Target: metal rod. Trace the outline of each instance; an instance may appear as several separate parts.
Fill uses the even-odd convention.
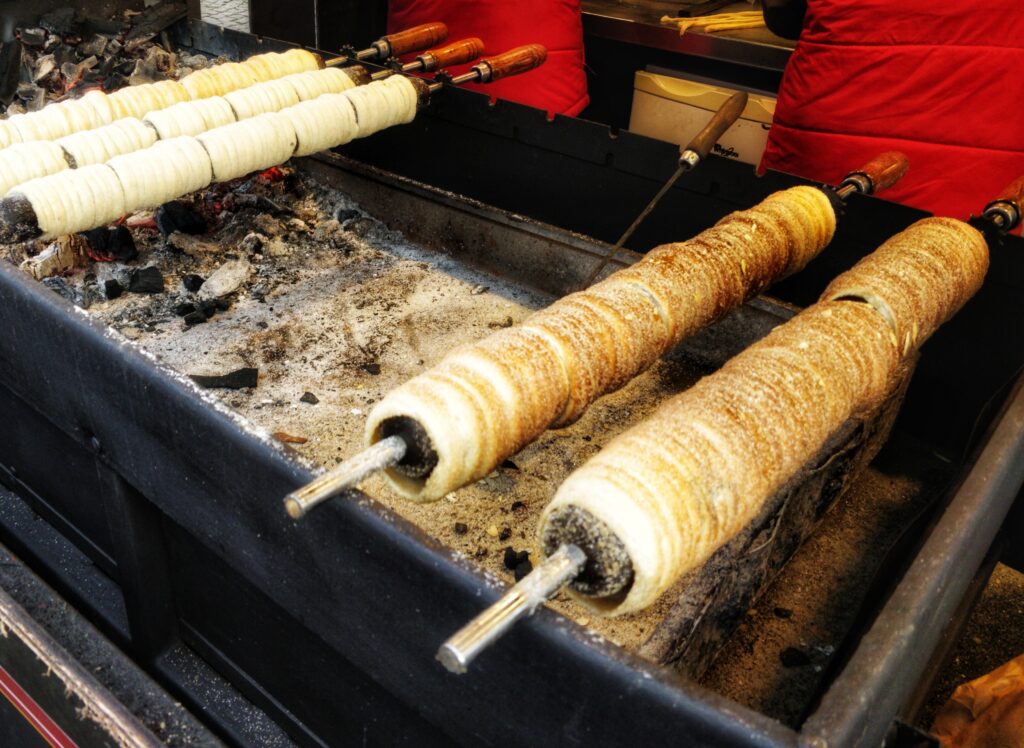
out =
[[[587,559],[585,554],[578,546],[570,544],[561,547],[513,587],[495,603],[484,611],[446,641],[438,650],[436,657],[451,673],[465,673],[469,664],[485,649],[504,634],[517,620],[533,614],[538,607],[553,596],[582,571]]]
[[[370,75],[371,81],[375,81],[384,79],[393,75],[396,71],[388,70],[381,70]]]
[[[631,224],[611,249],[589,275],[580,288],[588,288],[595,280],[608,263],[614,259],[618,252],[632,235],[636,229],[648,216],[668,191],[685,171],[689,171],[692,167],[689,162],[681,158],[678,167],[674,173]]]
[[[404,457],[407,447],[406,442],[397,436],[390,436],[380,441],[301,488],[287,495],[284,502],[287,513],[294,519],[300,519],[315,506],[345,490],[354,487],[370,475],[397,464]]]

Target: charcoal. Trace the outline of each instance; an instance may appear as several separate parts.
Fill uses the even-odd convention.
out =
[[[158,229],[162,235],[167,236],[176,231],[191,235],[196,235],[206,233],[208,227],[205,219],[194,207],[187,203],[176,200],[163,204],[156,210],[154,217]]]
[[[105,77],[102,84],[102,91],[109,93],[122,88],[127,85],[127,80],[124,76],[112,71],[105,71],[101,69],[101,73],[104,73]]]
[[[22,44],[31,47],[43,47],[47,39],[47,34],[45,30],[41,28],[36,27],[20,29],[19,37]]]
[[[514,501],[510,508],[514,512],[523,512],[527,510],[528,506],[525,502],[521,501]]]
[[[374,362],[370,363],[364,364],[359,367],[371,375],[376,376],[381,373],[381,367],[379,363]]]
[[[199,386],[204,388],[237,389],[256,387],[258,380],[258,368],[246,367],[220,375],[191,375],[190,378]]]
[[[454,531],[456,535],[466,535],[469,530],[468,525],[459,521],[454,524]]]
[[[36,62],[32,77],[33,82],[38,83],[52,74],[57,69],[56,56],[52,55],[44,55],[38,58]]]
[[[500,530],[498,537],[500,541],[504,541],[509,539],[512,535],[512,531],[510,527],[506,526]]]
[[[196,307],[194,304],[187,302],[184,302],[177,304],[173,307],[173,311],[176,316],[184,317],[196,311]]]
[[[131,232],[124,225],[113,228],[104,227],[87,231],[83,235],[89,246],[89,254],[95,261],[110,261],[127,262],[137,258],[138,252]]]
[[[355,217],[341,222],[344,230],[355,234],[360,237],[365,237],[376,228],[377,222],[372,218],[360,215]]]
[[[186,326],[191,326],[205,322],[207,320],[207,316],[200,310],[196,310],[184,315],[183,320]]]
[[[112,300],[120,297],[123,293],[124,289],[116,279],[109,279],[104,282],[104,291],[106,298]]]
[[[792,668],[810,665],[812,661],[808,654],[794,647],[788,647],[780,653],[779,658],[782,665],[786,668]]]
[[[184,54],[180,56],[179,61],[180,65],[195,70],[203,69],[209,66],[210,62],[206,57],[201,54]]]
[[[513,570],[524,562],[528,562],[529,554],[528,550],[516,551],[511,546],[504,548],[503,563],[506,569]]]
[[[158,70],[154,61],[148,60],[137,60],[129,78],[129,85],[141,85],[156,82],[164,79],[164,77]]]
[[[338,224],[344,224],[345,222],[362,216],[362,213],[358,210],[347,208],[339,208],[335,210],[334,219],[340,223]]]
[[[171,25],[187,15],[187,5],[183,2],[159,2],[147,8],[134,19],[131,31],[127,34],[125,47],[126,51],[130,53],[137,49]]]
[[[311,392],[307,391],[300,397],[300,401],[308,404],[315,405],[319,403],[319,399]]]
[[[200,290],[205,281],[201,276],[194,274],[187,274],[182,280],[183,286],[190,292],[194,293]]]
[[[199,302],[198,310],[204,314],[204,316],[208,319],[214,316],[214,315],[219,309],[219,307],[215,300],[205,299]]]
[[[47,13],[40,18],[39,25],[48,32],[62,38],[69,35],[78,33],[78,25],[75,20],[75,11],[73,7],[65,6]]]
[[[94,34],[76,46],[76,50],[83,58],[93,56],[102,57],[111,39],[101,34]]]
[[[64,279],[59,277],[50,277],[42,280],[43,285],[49,288],[75,305],[81,308],[88,308],[88,301],[85,296],[80,290],[70,287]]]
[[[247,193],[234,193],[233,200],[235,208],[253,208],[264,213],[271,213],[277,215],[291,213],[289,209],[283,207],[272,200],[264,196]]]
[[[793,611],[790,609],[782,607],[775,607],[773,610],[774,615],[778,618],[783,619],[788,619],[792,617]]]
[[[133,270],[129,277],[129,286],[128,290],[133,293],[150,294],[161,293],[164,289],[164,279],[159,269],[153,265],[149,267]]]
[[[533,569],[532,563],[528,558],[517,565],[513,571],[515,581],[518,582],[528,575]]]
[[[14,40],[0,44],[0,102],[6,105],[10,104],[15,96],[19,81],[23,51],[21,41]]]

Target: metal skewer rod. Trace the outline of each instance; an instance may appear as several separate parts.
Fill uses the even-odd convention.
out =
[[[458,85],[466,83],[488,83],[532,70],[540,66],[546,60],[547,52],[546,48],[538,44],[528,44],[508,51],[494,57],[487,58],[474,65],[470,71],[462,75],[454,77],[443,74],[439,75],[429,86],[429,92],[435,92],[443,88],[444,84]]]
[[[582,571],[587,559],[585,553],[576,545],[569,544],[562,546],[494,603],[441,645],[435,657],[451,673],[465,673],[469,665],[477,655],[499,638],[517,621],[534,613],[538,607],[551,598]]]
[[[294,519],[300,519],[312,508],[343,491],[356,486],[371,474],[381,471],[398,463],[405,455],[407,448],[406,442],[396,435],[381,440],[353,457],[344,461],[331,470],[305,486],[287,495],[284,502],[287,513]]]
[[[371,80],[379,80],[390,76],[397,72],[405,73],[416,72],[435,72],[443,67],[468,63],[480,57],[484,52],[483,42],[477,38],[468,38],[453,43],[441,48],[429,50],[418,55],[413,61],[403,64],[394,64],[391,69],[381,70],[370,75]]]

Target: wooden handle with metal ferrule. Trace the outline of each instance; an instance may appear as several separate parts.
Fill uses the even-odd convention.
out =
[[[484,54],[484,46],[482,40],[478,38],[468,38],[453,43],[444,47],[428,51],[418,56],[423,65],[423,71],[432,72],[450,66],[472,62]]]
[[[907,172],[909,168],[909,161],[906,155],[897,151],[891,151],[880,154],[854,173],[866,175],[870,180],[872,185],[871,194],[875,194],[896,184]]]
[[[731,96],[722,104],[709,122],[690,142],[683,150],[683,152],[690,151],[697,154],[701,160],[705,159],[710,153],[715,144],[722,136],[738,119],[746,107],[748,99],[748,92],[738,91]]]
[[[991,202],[1006,202],[1014,204],[1019,210],[1024,211],[1024,175],[1022,175],[1008,185],[998,193],[999,196]]]
[[[482,82],[489,82],[530,71],[540,66],[546,61],[547,51],[543,45],[537,44],[529,44],[481,61],[480,65],[486,65],[490,71],[489,76]]]
[[[447,38],[449,28],[442,22],[432,22],[384,36],[382,40],[387,42],[390,47],[391,56],[398,57],[411,52],[422,50],[441,43]]]

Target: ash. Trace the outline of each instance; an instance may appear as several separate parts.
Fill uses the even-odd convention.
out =
[[[185,5],[173,2],[159,2],[141,11],[119,10],[108,16],[85,15],[81,8],[66,7],[58,8],[15,28],[14,40],[0,45],[0,111],[9,114],[36,111],[49,103],[79,96],[91,89],[113,91],[126,86],[179,78],[209,65],[210,61],[202,55],[175,51],[165,30],[185,15]]]

